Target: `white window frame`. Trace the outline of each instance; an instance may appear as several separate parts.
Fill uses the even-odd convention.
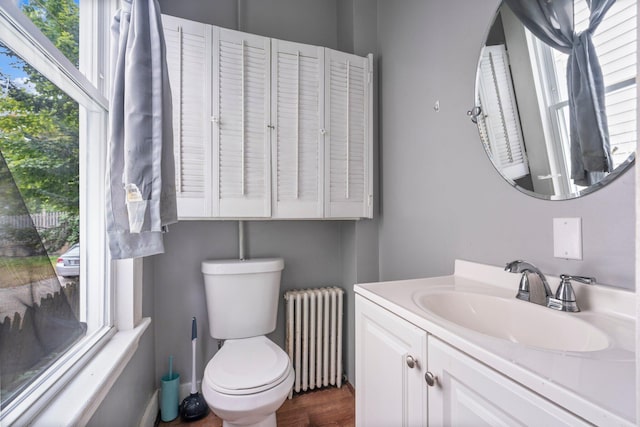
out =
[[[19,9],[12,0],[0,0],[0,40],[82,106],[94,105],[102,113],[92,114],[80,108],[80,136],[99,127],[103,136],[97,145],[94,139],[80,138],[80,198],[82,253],[81,273],[82,277],[81,308],[90,305],[104,308],[91,310],[88,318],[82,318],[90,325],[103,325],[90,330],[86,337],[68,351],[32,383],[28,388],[0,413],[0,425],[49,425],[55,420],[56,425],[86,425],[136,350],[139,340],[151,321],[141,317],[142,286],[142,260],[126,260],[110,263],[107,251],[104,215],[89,215],[90,209],[104,206],[106,184],[104,179],[106,166],[109,75],[109,33],[110,23],[119,0],[92,1],[80,0],[80,40],[92,40],[89,44],[80,44],[80,72],[37,28]],[[96,280],[104,280],[104,291],[92,293],[86,284]]]
[[[568,101],[560,101],[557,86],[556,70],[551,51],[551,47],[545,44],[535,37],[529,30],[525,28],[526,39],[530,54],[531,63],[540,111],[550,170],[550,176],[555,194],[565,194],[577,192],[576,186],[570,180],[565,166],[570,159],[565,158],[561,131],[560,114],[562,107],[568,105]]]

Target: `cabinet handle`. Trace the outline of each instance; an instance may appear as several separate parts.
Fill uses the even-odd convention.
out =
[[[406,356],[406,360],[407,366],[411,369],[412,369],[416,366],[417,362],[414,358],[413,356],[409,355]]]
[[[437,376],[435,376],[429,371],[428,370],[425,374],[425,380],[428,386],[433,386],[436,384],[437,380]]]

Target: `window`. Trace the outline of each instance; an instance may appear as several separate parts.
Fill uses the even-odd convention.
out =
[[[602,69],[605,85],[607,114],[613,163],[615,168],[624,162],[635,151],[636,139],[636,52],[637,2],[633,0],[618,0],[613,4],[594,34],[593,40]],[[538,82],[542,90],[545,109],[541,112],[548,128],[547,137],[562,143],[556,144],[560,149],[550,153],[550,157],[565,160],[555,162],[558,176],[569,177],[571,173],[563,165],[570,167],[569,134],[569,113],[566,75],[567,55],[553,49],[528,33],[528,38],[533,64],[539,78]],[[574,7],[575,31],[579,32],[588,27],[589,11],[586,0],[577,0]],[[583,188],[576,186],[568,178],[566,183],[573,193]]]
[[[115,2],[60,0],[21,0],[0,2],[0,149],[19,189],[30,217],[38,221],[40,217],[52,219],[38,230],[50,258],[43,262],[40,250],[33,253],[38,256],[38,274],[31,274],[33,267],[16,262],[15,252],[0,254],[0,269],[4,268],[2,278],[12,278],[0,283],[0,332],[11,331],[15,334],[1,335],[0,353],[12,351],[11,356],[0,355],[1,412],[0,423],[9,425],[34,407],[40,398],[63,384],[69,369],[112,330],[111,295],[104,228],[104,175],[107,141],[107,101],[102,94],[104,89],[105,49],[108,37],[108,25]],[[24,321],[28,312],[65,314],[45,321],[48,335],[61,334],[65,337],[54,345],[37,345],[43,341]],[[73,325],[73,333],[65,335],[59,331]],[[29,298],[15,297],[18,292],[26,292]],[[86,71],[86,77],[77,70],[80,63]],[[43,276],[51,290],[44,289]],[[87,37],[78,37],[82,30]],[[8,363],[20,359],[21,363]]]

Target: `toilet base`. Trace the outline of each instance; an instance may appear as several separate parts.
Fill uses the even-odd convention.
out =
[[[223,420],[223,427],[277,427],[276,416],[274,412],[265,418],[260,421],[256,423],[248,424],[237,424],[226,421]]]

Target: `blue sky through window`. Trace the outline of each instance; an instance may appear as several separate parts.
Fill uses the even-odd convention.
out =
[[[2,77],[0,79],[0,84],[4,84],[4,79],[8,78],[19,86],[22,85],[27,76],[22,67],[24,63],[22,60],[13,56],[6,54],[8,49],[0,43],[0,73],[2,73]],[[15,0],[16,5],[21,8],[26,5],[33,4],[39,4],[46,3],[47,0]],[[79,0],[74,0],[75,4],[79,5]]]

